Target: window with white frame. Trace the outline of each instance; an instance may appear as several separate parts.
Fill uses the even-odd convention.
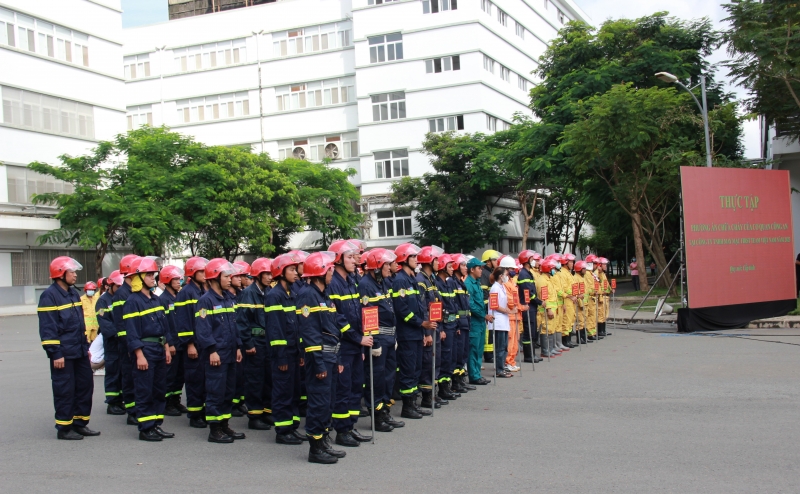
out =
[[[464,120],[463,115],[457,115],[455,116],[443,117],[428,119],[428,128],[429,132],[440,132],[460,130],[464,130]]]
[[[497,128],[498,119],[489,115],[486,115],[486,118],[487,130],[494,132],[498,129]]]
[[[370,63],[377,63],[403,59],[403,46],[401,33],[393,33],[385,35],[368,37],[368,42],[370,46]]]
[[[354,78],[346,78],[325,80],[277,87],[275,90],[276,94],[277,111],[285,111],[322,106],[336,105],[355,101],[355,95]]]
[[[215,95],[176,101],[178,117],[178,122],[183,123],[199,122],[238,117],[249,115],[249,92],[241,92]]]
[[[523,39],[525,34],[525,30],[524,26],[520,24],[521,23],[515,21],[515,32],[517,36]]]
[[[237,39],[207,44],[191,46],[173,50],[175,66],[174,68],[176,72],[183,72],[199,70],[231,65],[247,62],[246,47],[246,38]]]
[[[0,7],[0,44],[6,45],[79,65],[89,66],[89,35],[6,9]]]
[[[58,180],[51,176],[38,173],[21,166],[6,165],[7,184],[8,196],[8,203],[25,204],[33,204],[32,198],[34,194],[41,194],[51,192],[70,194],[74,192],[73,184]]]
[[[278,58],[352,46],[352,21],[341,22],[314,26],[276,33],[272,34],[273,44],[273,55]]]
[[[558,19],[561,24],[565,24],[569,20],[562,10],[558,10]]]
[[[518,88],[526,92],[528,91],[528,80],[526,79],[520,75],[518,75]]]
[[[510,69],[501,65],[499,65],[499,75],[501,79],[507,82],[510,82]]]
[[[405,149],[399,149],[374,153],[375,167],[375,175],[377,179],[384,179],[397,178],[405,176],[409,176],[409,170],[408,151]]]
[[[485,55],[484,54],[483,61],[483,65],[485,70],[493,74],[495,73],[495,61],[491,58]]]
[[[393,237],[408,237],[413,235],[412,226],[412,221],[410,212],[387,211],[377,211],[378,235],[380,238]]]
[[[508,16],[505,12],[498,8],[497,11],[497,20],[501,25],[506,26],[507,26],[508,22]]]
[[[326,159],[332,160],[358,158],[358,135],[356,131],[337,135],[317,136],[284,140],[278,141],[278,159],[283,160],[288,158],[303,159],[311,161],[322,161]]]
[[[489,0],[481,0],[481,9],[486,13],[490,15],[492,14],[492,2]]]
[[[425,60],[426,73],[436,73],[453,70],[460,70],[460,55],[455,55],[453,56],[442,57],[438,58]]]
[[[406,118],[405,92],[394,92],[375,95],[371,96],[373,115],[373,122],[379,121],[401,119]]]
[[[124,71],[125,79],[129,80],[146,77],[150,77],[150,67],[149,54],[139,54],[141,55],[136,55],[124,57]]]
[[[2,93],[3,122],[9,125],[29,130],[89,139],[94,139],[95,135],[93,106],[87,104],[6,86],[0,86]]]
[[[132,130],[137,129],[143,125],[153,126],[152,109],[152,105],[139,105],[141,106],[127,107],[127,126],[128,130]]]
[[[457,10],[457,0],[423,0],[423,14],[432,13],[436,13],[451,10]]]

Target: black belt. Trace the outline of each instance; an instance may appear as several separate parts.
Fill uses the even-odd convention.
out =
[[[337,343],[335,346],[327,345],[322,345],[322,351],[326,353],[338,353],[340,346],[341,345]]]
[[[379,327],[379,334],[386,335],[391,335],[391,336],[395,335],[395,332],[396,328],[394,327]]]
[[[151,342],[158,343],[162,345],[166,344],[166,338],[164,337],[145,337],[140,339],[143,342]]]
[[[254,336],[263,336],[266,334],[266,330],[262,328],[251,328],[251,334]]]

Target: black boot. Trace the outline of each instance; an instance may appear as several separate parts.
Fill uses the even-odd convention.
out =
[[[267,423],[261,420],[260,415],[254,415],[248,415],[248,428],[254,430],[270,430],[271,426]]]
[[[450,383],[450,388],[452,392],[459,395],[468,393],[468,389],[464,387],[460,376],[454,375]]]
[[[310,438],[310,446],[308,458],[308,462],[312,463],[327,464],[332,464],[337,462],[338,458],[330,454],[324,449],[322,444],[323,440],[319,439]]]
[[[181,412],[180,412],[175,405],[177,397],[173,395],[166,399],[166,406],[164,410],[164,415],[169,416],[181,416]]]
[[[391,409],[387,404],[384,409],[384,419],[387,424],[391,426],[395,429],[404,427],[405,423],[402,421],[395,420],[391,414]]]
[[[493,363],[494,361],[493,357],[494,357],[493,353],[491,352],[484,352],[484,356],[483,359],[484,363]]]
[[[441,406],[450,404],[449,403],[449,401],[442,398],[437,395],[433,395],[434,408],[437,409],[441,408]]]
[[[384,415],[385,409],[381,409],[379,410],[375,410],[374,414],[375,418],[375,424],[374,428],[376,432],[391,432],[394,428],[385,422]]]
[[[523,362],[528,363],[532,363],[533,361],[531,344],[529,343],[524,343],[522,344],[523,348]]]
[[[126,420],[126,424],[129,425],[133,425],[138,426],[138,422],[134,416],[130,414],[129,413]]]
[[[422,415],[416,409],[413,396],[402,396],[403,405],[401,413],[401,417],[411,419],[421,419]]]
[[[175,406],[178,411],[182,414],[186,414],[190,412],[189,411],[181,402],[181,396],[179,393],[178,395],[174,395],[175,401]]]
[[[297,429],[293,429],[292,433],[295,437],[304,442],[308,440],[308,437],[304,434],[300,433]]]
[[[85,426],[79,426],[73,425],[73,430],[79,434],[83,436],[87,436],[90,437],[95,436],[99,436],[101,433],[98,431],[94,431]]]
[[[603,328],[603,336],[609,336],[613,335],[611,333],[607,331],[607,321],[603,323],[602,322]]]
[[[126,413],[125,409],[123,407],[116,403],[109,403],[107,407],[107,414],[114,415],[125,415]]]
[[[230,420],[226,419],[221,422],[222,431],[227,435],[231,437],[235,440],[242,440],[246,438],[246,436],[244,433],[236,432],[229,427],[229,421]]]
[[[199,417],[195,417],[190,419],[190,424],[189,422],[190,427],[197,428],[205,428],[209,425],[208,424],[205,420]]]
[[[361,442],[368,442],[372,440],[372,436],[369,436],[361,434],[358,430],[354,428],[350,432],[350,434],[356,441]]]
[[[359,417],[368,417],[370,416],[370,412],[368,408],[363,406],[362,406],[359,412]]]
[[[469,391],[473,391],[477,389],[477,387],[469,383],[469,380],[466,374],[460,376],[461,383],[463,388]]]
[[[335,443],[342,446],[349,447],[357,447],[361,444],[348,432],[337,432]]]
[[[286,433],[282,434],[278,433],[276,436],[276,444],[295,445],[299,445],[303,442],[292,433]]]
[[[440,398],[450,401],[455,400],[460,396],[452,392],[451,387],[449,381],[443,381],[439,383],[438,394]]]
[[[222,424],[218,422],[210,423],[210,432],[208,438],[208,442],[219,443],[233,443],[234,439],[225,433],[222,429]]]
[[[234,402],[232,406],[231,413],[232,417],[242,417],[245,415],[242,411],[239,406],[241,404]]]
[[[343,458],[346,456],[346,452],[341,450],[337,450],[333,449],[331,441],[328,433],[324,433],[322,440],[321,438],[322,444],[322,449],[330,455],[339,458]]]
[[[68,429],[66,430],[58,430],[57,434],[57,438],[61,440],[81,440],[85,437],[76,432],[72,429]]]
[[[164,431],[161,427],[157,425],[152,429],[159,435],[163,438],[165,439],[170,438],[174,438],[175,434]]]
[[[151,442],[158,442],[163,440],[162,436],[157,433],[154,427],[145,431],[139,431],[139,440]]]
[[[570,340],[571,340],[570,336],[562,334],[561,339],[562,345],[568,348],[575,348],[575,345],[572,344]]]
[[[421,410],[426,408],[431,409],[434,407],[435,403],[433,400],[433,395],[432,390],[422,390],[422,399],[417,409],[418,413],[425,415],[430,415],[432,412]]]

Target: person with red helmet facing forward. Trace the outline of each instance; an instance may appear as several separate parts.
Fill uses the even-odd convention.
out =
[[[590,321],[588,311],[590,296],[589,286],[587,284],[587,262],[584,260],[575,262],[574,270],[575,274],[575,280],[579,287],[579,293],[583,292],[579,297],[578,322],[578,332],[577,336],[581,344],[587,344],[593,342],[587,338],[587,328]]]
[[[271,258],[258,258],[251,265],[250,274],[255,281],[242,292],[237,313],[237,327],[244,351],[245,404],[248,411],[248,428],[254,430],[270,430],[272,421],[272,376],[269,346],[266,333],[266,314],[264,310],[264,299],[271,289],[272,273]]]
[[[541,355],[547,358],[554,357],[562,354],[555,345],[555,336],[557,332],[558,312],[558,306],[556,288],[552,281],[560,266],[560,261],[555,260],[560,258],[555,258],[549,256],[539,263],[541,275],[538,281],[537,286],[538,291],[537,296],[542,302],[537,315],[538,318],[537,323],[540,329],[540,339]]]
[[[235,302],[234,307],[238,313],[240,309],[239,305],[243,291],[246,286],[245,281],[249,278],[251,266],[246,261],[235,261],[233,265],[236,271],[231,278],[231,287],[227,293],[234,298]],[[232,416],[237,417],[244,417],[247,413],[244,394],[245,392],[244,361],[236,363],[236,389],[234,395],[232,407]],[[240,349],[244,355],[244,348],[240,348]]]
[[[534,271],[539,271],[534,268],[537,255],[540,259],[542,257],[531,250],[524,250],[518,255],[518,260],[522,267],[519,271],[517,279],[518,296],[521,303],[521,315],[523,326],[522,342],[523,350],[523,362],[528,363],[539,363],[542,359],[535,354],[534,347],[534,343],[538,338],[536,322],[536,313],[542,302],[538,299]],[[527,291],[528,299],[526,300],[525,295]]]
[[[96,436],[101,434],[88,428],[92,405],[93,379],[90,361],[88,357],[89,344],[86,338],[86,332],[80,295],[74,286],[77,280],[77,271],[83,269],[79,262],[69,257],[63,256],[54,259],[49,266],[50,277],[53,282],[41,295],[37,311],[39,322],[39,331],[42,347],[50,360],[50,369],[55,412],[55,425],[58,439],[79,440],[86,436]]]
[[[301,250],[292,250],[287,253],[296,257],[300,261],[297,265],[297,280],[291,288],[294,293],[298,294],[306,284],[306,280],[302,277],[303,271],[303,265],[309,254],[308,252]],[[301,385],[301,391],[299,411],[299,417],[306,417],[307,401],[307,397],[305,379],[305,366],[301,364],[301,373],[300,377]]]
[[[455,400],[461,396],[460,392],[455,391],[452,386],[455,368],[455,344],[457,337],[459,314],[459,308],[456,299],[456,292],[459,288],[454,278],[454,264],[452,256],[442,253],[438,258],[438,268],[434,280],[437,291],[443,306],[441,332],[445,334],[437,348],[437,361],[440,370],[437,374],[438,394],[439,398],[446,401]]]
[[[419,379],[419,386],[422,396],[419,408],[440,408],[449,402],[435,393],[435,384],[434,380],[438,380],[442,362],[441,353],[442,348],[441,341],[446,334],[442,327],[437,330],[425,330],[422,353],[422,366]],[[417,261],[421,267],[416,276],[417,287],[424,301],[422,308],[422,317],[429,320],[428,308],[430,303],[442,301],[435,283],[435,273],[439,267],[438,258],[445,253],[441,248],[434,246],[423,246],[417,256]],[[435,347],[436,351],[435,359],[436,363],[435,378],[433,367],[433,337],[437,338]]]
[[[467,264],[468,260],[465,254],[450,254],[453,261],[454,274],[451,278],[457,286],[454,290],[456,303],[458,310],[456,340],[454,344],[454,367],[451,388],[458,393],[465,393],[478,389],[469,383],[467,372],[467,366],[470,344],[470,301],[465,282],[468,275]]]
[[[121,382],[122,386],[122,397],[126,411],[128,425],[138,425],[134,415],[135,398],[134,394],[132,361],[126,343],[126,330],[123,318],[124,305],[131,292],[131,279],[126,276],[133,272],[135,266],[141,258],[133,253],[125,256],[120,260],[119,271],[124,278],[122,286],[115,292],[112,303],[112,317],[117,334],[117,343],[119,354]]]
[[[126,344],[129,352],[135,361],[132,373],[134,388],[135,405],[134,409],[139,431],[139,439],[145,441],[161,441],[165,438],[171,438],[175,435],[161,429],[166,401],[166,366],[171,362],[171,355],[166,338],[169,330],[163,305],[153,292],[156,287],[156,276],[158,268],[155,260],[143,257],[132,265],[132,270],[125,276],[131,280],[131,292],[123,308],[123,319],[126,330]]]
[[[561,293],[563,301],[562,313],[560,325],[561,339],[557,341],[563,351],[576,347],[571,342],[571,335],[575,321],[577,304],[577,296],[573,295],[573,289],[575,282],[573,276],[572,271],[576,257],[570,253],[566,253],[562,255],[561,264],[561,268],[558,274],[562,289]]]
[[[356,268],[354,271],[354,280],[357,286],[359,284],[362,276],[363,276],[363,269],[366,262],[366,257],[362,255],[366,252],[367,248],[366,242],[362,240],[358,239],[349,239],[348,241],[358,246],[356,257]],[[362,272],[359,272],[360,269]]]
[[[192,257],[187,260],[184,266],[185,275],[188,279],[178,294],[175,303],[175,313],[174,318],[179,342],[179,346],[176,350],[185,354],[183,358],[186,399],[187,416],[190,420],[190,426],[197,428],[207,428],[204,410],[205,396],[205,367],[201,359],[195,343],[196,306],[199,300],[206,292],[205,283],[205,268],[209,261],[201,257]]]
[[[608,268],[609,260],[603,257],[596,258],[597,270],[597,275],[599,282],[600,292],[598,295],[598,338],[601,339],[612,335],[606,331],[606,323],[609,315],[610,307],[610,295],[612,291],[611,286],[606,273]]]
[[[184,353],[176,351],[180,345],[175,322],[175,304],[177,296],[181,289],[181,283],[184,273],[181,268],[171,265],[166,265],[159,272],[159,283],[164,286],[163,291],[158,297],[163,307],[168,325],[167,342],[169,346],[171,361],[167,366],[167,382],[165,415],[172,416],[179,416],[188,411],[181,403],[181,397],[184,384]]]
[[[125,411],[121,391],[120,356],[119,354],[117,332],[114,324],[112,312],[113,297],[115,293],[124,283],[124,278],[117,269],[107,277],[103,279],[106,289],[100,297],[95,307],[99,327],[99,331],[103,338],[103,343],[105,367],[104,385],[107,408],[107,413],[111,415],[125,415]]]
[[[90,344],[97,336],[99,327],[95,311],[95,306],[100,296],[98,292],[98,286],[94,282],[90,281],[84,285],[83,289],[85,293],[81,297],[82,306],[87,340]]]
[[[251,269],[251,265],[244,261],[236,261],[232,264],[241,268],[243,272],[241,276],[241,285],[242,291],[248,287],[253,283],[253,279],[250,273]]]
[[[245,434],[236,432],[229,427],[236,382],[236,363],[242,361],[241,342],[236,323],[235,300],[227,293],[231,285],[231,277],[240,270],[225,259],[217,258],[208,262],[204,267],[205,281],[209,289],[197,301],[195,319],[195,342],[200,355],[198,359],[204,368],[206,398],[205,403],[205,418],[210,427],[208,441],[216,443],[231,443],[235,440],[245,439]]]

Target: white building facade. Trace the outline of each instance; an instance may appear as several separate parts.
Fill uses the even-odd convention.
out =
[[[101,140],[108,140],[125,129],[124,81],[122,67],[122,38],[120,0],[0,0],[0,99],[3,105],[0,120],[0,306],[34,303],[36,287],[48,284],[47,264],[52,257],[69,253],[83,262],[90,261],[88,272],[93,276],[93,252],[87,253],[77,248],[38,247],[36,240],[42,232],[60,227],[53,208],[33,205],[30,197],[36,193],[59,191],[71,192],[68,185],[25,169],[34,160],[58,165],[60,154],[85,155]]]

